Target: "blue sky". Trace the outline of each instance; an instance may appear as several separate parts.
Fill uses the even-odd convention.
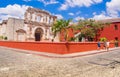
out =
[[[7,19],[9,17],[22,18],[24,17],[24,13],[25,11],[28,7],[32,7],[42,9],[48,11],[52,14],[57,16],[59,20],[60,19],[67,19],[71,18],[76,21],[80,19],[87,19],[92,18],[98,20],[103,19],[116,18],[120,17],[120,0],[103,0],[105,1],[101,0],[0,0],[0,21]]]

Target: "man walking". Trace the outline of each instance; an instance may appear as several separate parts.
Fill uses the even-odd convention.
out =
[[[106,44],[107,51],[109,51],[109,47],[110,43],[111,42],[107,41]]]

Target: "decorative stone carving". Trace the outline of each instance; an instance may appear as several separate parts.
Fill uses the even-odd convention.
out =
[[[52,15],[48,12],[43,10],[29,7],[26,11],[24,15],[24,19],[10,18],[9,19],[4,21],[0,24],[2,28],[0,28],[0,33],[1,32],[0,34],[5,35],[3,34],[7,34],[8,38],[8,40],[17,41],[15,40],[20,41],[29,41],[31,40],[33,41],[37,40],[38,42],[38,36],[41,42],[42,41],[46,39],[47,37],[47,40],[51,40],[52,35],[50,34],[52,33],[50,29],[51,28],[51,24],[57,19],[57,17]],[[6,30],[6,33],[2,34],[4,33],[2,32],[1,31],[5,30]],[[24,38],[21,40],[20,39],[20,38]],[[40,32],[38,31],[36,30],[40,30]],[[4,25],[5,27],[5,28],[3,27]]]

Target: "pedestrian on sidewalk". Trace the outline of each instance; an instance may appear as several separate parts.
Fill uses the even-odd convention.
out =
[[[105,49],[106,51],[107,47],[106,42],[105,40],[103,43],[103,49]]]
[[[100,50],[101,46],[101,45],[100,41],[97,42],[98,50]]]
[[[114,41],[115,47],[116,47],[120,46],[118,45],[118,43],[119,45],[118,40],[116,40]]]
[[[109,51],[109,47],[110,43],[111,42],[107,41],[106,44],[107,51]]]

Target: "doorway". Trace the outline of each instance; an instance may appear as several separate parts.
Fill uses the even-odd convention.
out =
[[[40,41],[43,34],[43,30],[41,28],[37,28],[35,31],[35,41]]]

